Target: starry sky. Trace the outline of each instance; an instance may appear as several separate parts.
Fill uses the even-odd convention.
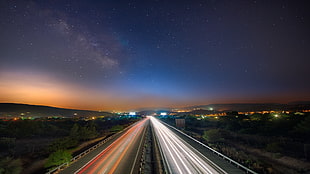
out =
[[[71,108],[105,110],[130,109],[150,107],[177,107],[202,104],[227,103],[279,102],[284,103],[292,101],[310,100],[310,8],[306,0],[233,0],[195,0],[181,1],[158,0],[140,1],[136,0],[126,1],[111,0],[93,1],[66,1],[62,0],[28,1],[0,0],[0,102],[28,103]]]

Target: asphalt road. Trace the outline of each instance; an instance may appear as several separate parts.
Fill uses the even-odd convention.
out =
[[[162,152],[163,156],[165,162],[169,173],[178,174],[192,174],[197,173],[210,174],[227,173],[203,155],[189,144],[160,122],[154,117],[150,117],[151,122],[153,126],[154,131],[159,143],[158,143]]]
[[[209,161],[213,167],[213,163],[214,164],[221,169],[230,174],[241,174],[248,173],[257,174],[257,173],[245,167],[243,170],[241,166],[239,166],[239,167],[235,164],[226,159],[226,160],[221,156],[220,156],[212,151],[200,142],[192,138],[173,127],[161,121],[160,122],[168,128],[181,139],[187,143],[193,148],[200,153],[209,160],[207,160],[208,163]]]
[[[204,147],[194,141],[161,123],[159,120],[153,117],[148,117],[133,125],[132,127],[112,139],[72,164],[67,168],[60,172],[60,174],[91,174],[95,173],[106,174],[134,174],[139,173],[141,155],[147,128],[151,122],[154,134],[161,157],[164,165],[162,166],[165,173],[176,174],[194,174],[198,173],[209,174],[223,174],[227,173],[232,174],[239,174],[244,172],[211,152]]]
[[[112,173],[117,174],[125,174],[138,173],[140,161],[141,150],[143,146],[143,142],[145,135],[146,129],[149,123],[149,118],[145,118],[133,126],[129,129],[123,134],[112,142],[102,147],[101,151],[97,151],[87,155],[73,164],[69,167],[59,173],[65,174],[68,173],[83,174],[94,174],[92,173],[108,174]]]

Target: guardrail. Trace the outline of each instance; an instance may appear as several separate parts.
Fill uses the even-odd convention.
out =
[[[139,168],[139,174],[142,174],[144,170],[145,166],[146,158],[145,160],[146,156],[146,146],[145,146],[147,142],[147,137],[144,137],[143,143],[144,145],[142,148],[142,154],[140,159]],[[144,135],[149,136],[147,135],[149,130],[147,129],[149,128],[147,128],[144,134]]]
[[[160,154],[162,158],[161,164],[162,164],[164,169],[164,173],[168,174],[172,173],[170,167],[169,169],[168,162],[167,163],[165,155],[161,148],[158,147],[160,143],[159,142],[159,141],[155,135],[157,133],[153,132],[155,131],[153,127],[153,123],[151,122],[150,121],[152,131],[152,135],[154,139],[153,142],[154,140],[154,146],[155,146],[157,147],[154,147],[158,149]]]
[[[239,167],[246,171],[246,173],[259,174],[254,171],[246,167],[234,160],[215,150],[199,141],[188,135],[176,128],[162,121],[160,121],[164,124],[172,128],[189,138],[196,142],[205,147],[214,153],[226,160],[230,162],[231,163],[232,163],[238,167]]]
[[[74,157],[68,162],[62,164],[57,167],[52,169],[45,173],[48,174],[52,174],[65,168],[76,161],[89,153],[94,150],[106,143],[108,141],[114,138],[121,133],[127,130],[137,123],[137,122],[127,127],[121,131],[116,133],[105,139],[101,141],[95,145],[84,151],[78,155],[77,155]]]

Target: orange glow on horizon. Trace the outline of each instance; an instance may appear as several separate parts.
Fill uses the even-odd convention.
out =
[[[251,100],[242,98],[235,98],[231,97],[222,98],[218,98],[214,100],[210,99],[202,99],[182,101],[170,99],[165,97],[136,93],[128,91],[119,91],[116,89],[101,89],[88,87],[74,84],[67,81],[58,79],[41,73],[36,74],[32,73],[17,72],[5,73],[1,72],[0,77],[0,103],[18,103],[50,106],[64,108],[90,110],[112,111],[113,110],[126,110],[144,108],[163,108],[161,107],[180,108],[190,106],[211,104],[238,103],[260,103],[264,102],[285,103],[293,101],[303,100],[302,95],[295,95],[287,93],[288,94],[281,97],[271,96],[267,99],[265,98],[255,97]]]
[[[80,86],[42,74],[31,74],[14,72],[14,73],[0,74],[0,102],[5,103],[17,103],[52,106],[55,107],[68,108],[92,110],[105,110],[109,111],[114,110],[125,110],[144,107],[153,107],[174,106],[170,103],[175,103],[175,101],[171,101],[155,96],[142,95],[133,97],[120,94],[120,91],[108,90],[102,90]]]

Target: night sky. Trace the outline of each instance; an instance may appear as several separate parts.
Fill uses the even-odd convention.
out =
[[[103,0],[99,1],[65,1],[61,0],[39,1],[10,1],[0,0],[0,102],[9,102],[35,104],[72,108],[109,110],[118,109],[129,109],[149,107],[176,107],[201,104],[260,102],[277,102],[284,103],[292,101],[310,100],[310,8],[306,0],[291,1],[269,0],[238,0],[170,1],[166,0],[132,1]]]

